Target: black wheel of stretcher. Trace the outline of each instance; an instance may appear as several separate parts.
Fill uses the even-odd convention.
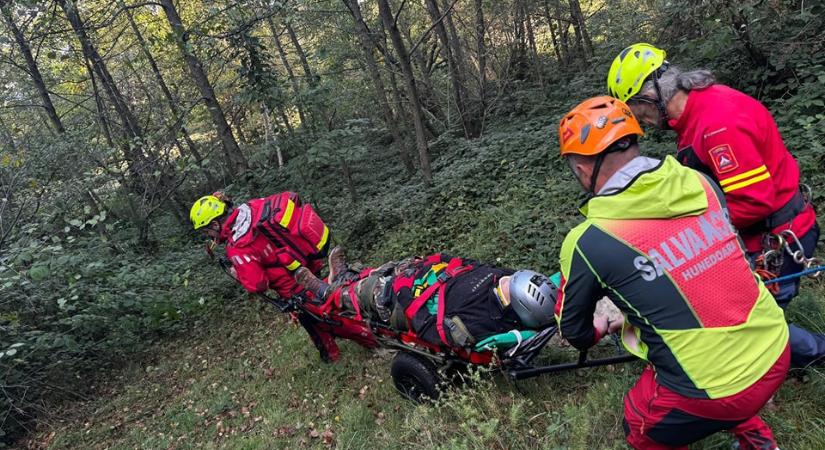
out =
[[[394,358],[391,367],[391,373],[395,387],[403,397],[418,403],[437,399],[439,395],[439,378],[437,370],[432,362],[422,356],[401,350]]]

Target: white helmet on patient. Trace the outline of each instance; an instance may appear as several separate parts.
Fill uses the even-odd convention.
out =
[[[553,284],[548,277],[535,271],[527,270],[519,270],[511,276],[509,287],[511,305],[525,327],[536,329],[544,327],[554,321],[554,310],[558,287]]]

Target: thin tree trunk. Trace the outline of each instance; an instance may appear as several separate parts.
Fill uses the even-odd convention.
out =
[[[511,55],[511,67],[513,67],[513,77],[518,80],[523,80],[527,78],[527,55],[526,32],[524,23],[525,19],[523,4],[523,0],[514,0],[513,7],[513,24],[514,38],[513,47]]]
[[[428,145],[425,132],[423,113],[415,80],[408,53],[400,32],[395,22],[389,0],[378,0],[379,10],[381,18],[393,44],[406,82],[409,98],[412,104],[412,113],[421,168],[424,178],[425,184],[429,185],[432,181],[432,175]]]
[[[394,142],[398,149],[399,159],[401,160],[408,172],[412,173],[414,169],[412,161],[404,148],[404,144],[398,127],[397,120],[393,113],[388,100],[385,86],[373,53],[374,45],[369,35],[369,30],[363,19],[357,0],[343,0],[353,17],[364,57],[370,78],[371,78],[376,97],[381,105],[385,121],[393,137]]]
[[[176,43],[182,54],[196,85],[200,91],[203,100],[206,105],[216,129],[221,142],[227,167],[228,175],[233,176],[248,169],[246,162],[227,122],[226,117],[215,95],[214,91],[200,62],[190,49],[188,42],[188,34],[183,27],[180,17],[171,0],[159,0],[163,8],[175,36]]]
[[[444,20],[450,37],[450,42],[454,56],[457,60],[460,71],[459,73],[466,89],[466,83],[468,71],[467,67],[468,63],[462,44],[453,20],[453,12],[452,5],[445,0],[442,11],[444,12],[445,16]]]
[[[573,23],[574,31],[576,35],[577,42],[579,42],[585,54],[588,58],[593,56],[592,43],[586,28],[585,21],[581,9],[579,0],[569,0],[569,3],[571,11],[571,16]]]
[[[102,100],[101,95],[98,88],[94,71],[88,60],[84,56],[84,62],[89,75],[94,95],[99,125],[109,147],[115,148],[107,118],[105,113],[105,109]]]
[[[435,96],[431,74],[431,65],[428,64],[424,49],[425,49],[428,38],[419,45],[419,49],[410,55],[411,63],[418,68],[420,76],[418,85],[422,103],[431,110],[435,111],[441,117],[445,117]],[[407,44],[414,45],[409,28],[405,28],[403,31],[407,40]],[[436,42],[433,47],[433,51],[437,53],[438,47],[438,43]],[[401,66],[396,66],[398,71]]]
[[[60,133],[66,132],[64,126],[56,111],[38,66],[32,54],[28,43],[23,33],[16,24],[9,8],[9,4],[4,1],[0,1],[0,8],[6,25],[12,33],[21,53],[25,59],[29,74],[42,101],[48,117],[55,129]]]
[[[349,165],[345,158],[339,156],[339,160],[344,178],[346,186],[350,194],[352,202],[357,202],[358,200],[357,192],[353,181]]]
[[[291,137],[294,133],[294,130],[290,123],[289,119],[282,104],[279,103],[277,106],[279,116],[281,117],[281,120]]]
[[[563,63],[559,40],[558,41],[557,32],[554,25],[554,20],[550,11],[549,2],[548,0],[544,0],[543,3],[545,17],[548,23],[548,27],[552,42],[555,55],[558,62]]]
[[[465,92],[461,69],[454,53],[444,22],[447,15],[442,16],[442,13],[436,0],[425,0],[436,34],[442,46],[442,51],[450,69],[450,76],[452,87],[452,91],[465,137],[469,139],[474,137],[474,127],[470,119],[465,102],[467,97]]]
[[[274,42],[278,51],[281,62],[284,67],[285,71],[292,86],[296,98],[295,105],[299,115],[302,124],[309,125],[309,124],[302,108],[301,102],[299,101],[301,94],[301,89],[290,63],[288,60],[287,55],[280,41],[279,34],[275,27],[274,23],[270,17],[267,17],[267,23],[273,38]]]
[[[570,65],[570,54],[569,33],[570,23],[559,19],[559,39],[564,65]],[[553,0],[557,19],[564,17],[560,0]]]
[[[269,109],[264,102],[261,102],[261,106],[264,123],[265,131],[265,142],[268,149],[274,142],[278,164],[278,168],[282,170],[284,163],[283,156],[280,147],[275,140],[274,134],[272,128]]]
[[[297,52],[308,83],[312,87],[316,87],[318,81],[316,77],[313,73],[309,64],[305,53],[294,31],[289,22],[285,22],[285,26],[290,39]]]
[[[187,145],[189,152],[195,159],[198,165],[203,171],[207,179],[211,186],[217,186],[216,181],[204,162],[204,158],[197,146],[191,138],[190,134],[187,128],[183,123],[181,111],[164,78],[158,67],[157,63],[140,31],[133,17],[131,10],[126,8],[123,0],[117,0],[126,16],[131,28],[140,47],[163,94],[167,101],[167,105],[170,109],[175,127],[178,127]]]
[[[483,133],[484,122],[487,106],[487,99],[486,95],[487,85],[487,69],[486,64],[487,60],[485,38],[485,22],[483,12],[483,5],[482,0],[475,0],[475,27],[478,64],[479,78],[478,76],[479,86],[479,95],[480,103],[479,107],[480,113],[480,126],[481,124],[480,134]]]
[[[531,15],[529,11],[526,11],[525,18],[526,16],[526,26],[528,41],[530,49],[530,58],[532,67],[538,79],[539,85],[543,87],[544,83],[542,72],[538,60],[538,53],[536,44]]]
[[[65,13],[81,45],[84,55],[90,62],[103,88],[121,119],[123,123],[126,135],[131,138],[142,139],[143,133],[137,120],[119,90],[105,63],[86,32],[85,26],[77,11],[75,3],[71,0],[55,0]],[[129,156],[132,160],[142,159],[130,149]]]

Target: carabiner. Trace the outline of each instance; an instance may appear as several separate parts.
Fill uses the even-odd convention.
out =
[[[785,247],[790,255],[799,263],[796,258],[795,253],[802,252],[804,258],[804,248],[798,238],[792,230],[787,229],[780,232],[780,235],[785,236],[785,240],[792,243],[797,245],[797,251],[792,251],[789,244]]]

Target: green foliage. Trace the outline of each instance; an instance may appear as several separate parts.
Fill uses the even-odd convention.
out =
[[[135,353],[145,350],[161,338],[176,334],[203,323],[202,318],[215,310],[223,296],[235,296],[237,291],[229,284],[216,282],[202,255],[193,254],[186,240],[166,236],[167,251],[161,256],[131,251],[117,253],[96,235],[78,234],[105,214],[87,220],[71,219],[68,226],[56,234],[39,234],[39,227],[24,226],[22,236],[7,248],[0,262],[0,353],[0,363],[5,395],[0,398],[0,408],[4,429],[13,432],[26,423],[26,417],[10,413],[18,409],[37,413],[45,399],[74,398],[65,392],[83,393],[88,386],[78,385],[78,381],[127,361]]]
[[[40,98],[5,25],[0,32],[1,79],[0,146],[0,353],[0,441],[16,436],[60,400],[75,400],[67,392],[87,393],[87,380],[164,350],[174,338],[227,313],[238,322],[220,321],[221,326],[248,331],[239,337],[232,329],[214,339],[222,346],[220,368],[201,377],[209,348],[180,352],[185,368],[166,363],[174,375],[180,369],[194,384],[173,380],[188,402],[168,407],[151,425],[171,432],[161,436],[138,426],[124,446],[173,447],[182,428],[219,448],[217,416],[227,424],[250,426],[245,415],[227,416],[245,398],[242,391],[272,394],[263,419],[279,427],[294,426],[301,431],[277,438],[286,446],[297,446],[305,433],[335,429],[342,446],[375,440],[385,446],[470,448],[489,447],[608,448],[621,446],[617,398],[630,384],[633,374],[559,377],[558,383],[540,382],[527,399],[484,377],[474,379],[478,390],[454,392],[432,410],[394,403],[382,368],[363,353],[337,367],[319,369],[301,332],[285,333],[269,348],[269,311],[229,311],[221,306],[241,292],[200,254],[190,235],[186,215],[190,200],[221,187],[239,200],[290,189],[314,204],[331,225],[334,241],[346,245],[351,258],[371,265],[413,254],[446,251],[504,265],[554,271],[563,235],[576,223],[581,192],[556,154],[556,127],[561,114],[586,97],[602,94],[607,66],[622,47],[639,40],[664,46],[674,65],[711,68],[723,82],[761,99],[772,112],[818,203],[825,199],[825,39],[825,8],[816,2],[730,2],[609,1],[584,13],[595,50],[591,58],[576,45],[573,29],[564,20],[571,47],[571,61],[558,61],[548,32],[546,2],[523,0],[537,39],[535,59],[524,65],[524,42],[514,42],[514,3],[485,1],[487,85],[481,92],[472,2],[456,2],[454,9],[470,104],[485,99],[483,136],[470,141],[456,137],[460,128],[449,67],[421,3],[393,1],[407,45],[419,44],[413,60],[425,114],[434,178],[431,188],[402,168],[397,152],[415,147],[409,97],[372,3],[358,1],[378,48],[374,51],[403,140],[394,142],[367,72],[351,18],[340,1],[176,2],[187,32],[186,48],[200,59],[221,102],[250,170],[235,177],[228,176],[216,130],[160,9],[153,5],[129,8],[172,94],[177,120],[121,10],[93,0],[76,3],[117,84],[145,132],[141,139],[125,137],[122,120],[96,74],[94,85],[64,16],[37,2],[15,2],[13,13],[37,50],[37,61],[67,132],[57,134],[43,118]],[[821,397],[821,376],[813,385],[781,394],[793,397],[792,406],[769,416],[796,448],[821,448],[822,435],[794,436],[795,427],[822,421],[795,409],[823,410],[805,397]],[[645,153],[660,157],[673,152],[673,135],[652,130],[642,142]],[[249,367],[264,362],[288,381],[276,388]],[[146,366],[139,371],[158,380],[144,387],[174,396],[162,375]],[[267,19],[272,19],[294,74],[291,80],[280,58]],[[332,387],[305,380],[307,371],[336,380]],[[235,338],[256,349],[258,360],[234,356],[245,351]],[[364,396],[359,393],[362,372],[376,382]],[[281,407],[295,402],[319,407],[319,413]],[[822,317],[790,312],[815,328]],[[284,31],[288,23],[297,34],[303,55]],[[276,147],[288,161],[283,169],[274,168]],[[124,425],[113,423],[103,436],[113,440]],[[138,164],[129,162],[128,151],[143,155]],[[274,140],[265,138],[267,123],[274,124]],[[91,447],[82,437],[66,446]],[[152,403],[145,391],[131,400]],[[133,404],[105,406],[108,414]],[[269,445],[270,429],[255,442]],[[559,15],[569,14],[568,2],[561,1]],[[351,173],[351,186],[343,175],[343,163]],[[380,409],[365,408],[362,396]],[[593,437],[597,426],[609,432]]]

